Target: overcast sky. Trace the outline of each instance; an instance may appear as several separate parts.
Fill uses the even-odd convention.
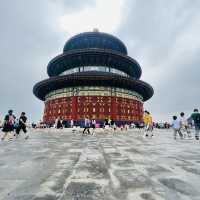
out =
[[[149,83],[154,87],[155,93],[152,99],[145,103],[144,107],[150,111],[156,120],[169,120],[173,114],[177,114],[181,111],[185,111],[188,114],[196,107],[200,109],[200,94],[199,90],[200,80],[200,11],[200,0],[170,0],[168,1],[162,0],[56,0],[8,0],[0,2],[0,67],[1,71],[0,86],[0,116],[5,115],[8,109],[13,109],[17,115],[24,110],[31,121],[38,121],[42,116],[44,104],[33,95],[32,90],[35,83],[47,77],[47,64],[52,58],[61,53],[65,42],[72,36],[77,33],[94,30],[92,29],[97,27],[100,31],[111,33],[118,37],[126,44],[129,55],[134,58],[140,63],[143,73],[141,79]]]

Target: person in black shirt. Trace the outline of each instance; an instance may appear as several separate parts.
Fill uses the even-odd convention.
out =
[[[26,134],[27,132],[26,126],[27,118],[25,115],[25,112],[22,112],[20,118],[19,119],[19,123],[16,129],[16,131],[17,137],[22,129],[23,131],[26,135],[25,139],[28,139],[28,135]]]
[[[55,125],[56,128],[58,129],[62,129],[63,127],[62,120],[59,116],[56,120]]]
[[[190,119],[192,119],[193,123],[194,121],[195,133],[195,139],[198,140],[199,140],[200,126],[200,114],[198,110],[199,109],[194,109],[194,111],[191,116]]]

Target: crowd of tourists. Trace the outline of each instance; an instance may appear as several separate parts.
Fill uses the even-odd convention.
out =
[[[96,128],[102,128],[103,132],[106,133],[114,132],[117,130],[126,131],[126,130],[135,128],[143,131],[143,137],[154,137],[154,128],[165,128],[169,129],[171,127],[173,130],[173,135],[176,140],[178,135],[181,139],[188,138],[192,138],[191,130],[193,126],[195,129],[195,139],[199,141],[200,125],[200,114],[198,109],[194,109],[194,112],[188,117],[186,117],[184,112],[181,112],[179,116],[173,116],[173,120],[171,124],[165,123],[161,126],[157,123],[153,122],[152,116],[149,111],[145,110],[143,117],[143,121],[139,123],[130,123],[118,124],[110,118],[104,120],[103,124],[97,123],[95,119],[90,119],[86,117],[81,127],[83,127],[82,132],[83,135],[95,135]],[[4,118],[3,123],[0,123],[0,127],[2,131],[1,140],[3,140],[7,138],[12,139],[19,136],[21,131],[25,132],[24,133],[25,139],[29,137],[27,133],[27,118],[25,112],[22,112],[18,119],[14,114],[13,110],[9,110],[7,114],[6,114]],[[46,124],[40,121],[39,125],[32,122],[32,128],[49,128],[53,127],[57,129],[62,129],[70,126],[75,133],[76,128],[76,124],[72,118],[68,123],[60,117],[58,117],[53,124]]]
[[[14,137],[17,138],[19,137],[21,131],[23,131],[25,136],[25,139],[28,139],[29,135],[28,137],[27,131],[27,127],[26,122],[27,124],[27,118],[25,112],[22,112],[18,119],[16,117],[13,112],[13,110],[9,110],[7,114],[5,116],[3,121],[1,125],[1,127],[3,134],[1,136],[1,140],[3,140],[7,138],[10,140],[14,138]]]
[[[95,121],[97,120],[93,119],[89,119],[87,116],[84,120],[84,124],[82,125],[83,129],[82,134],[85,135],[93,135],[95,134],[95,130],[96,128],[100,128],[100,124]],[[111,130],[115,131],[117,127],[114,121],[110,119],[105,119],[103,124],[102,126],[103,130]],[[67,123],[63,123],[63,120],[59,117],[55,120],[55,124],[51,127],[55,127],[57,129],[61,129],[65,128],[65,124]],[[75,128],[74,120],[72,118],[70,121],[70,128]],[[122,127],[121,128],[122,130]]]
[[[173,134],[175,141],[177,138],[177,136],[178,134],[181,139],[191,139],[192,137],[192,129],[194,126],[195,132],[194,138],[197,140],[199,140],[200,128],[200,114],[198,109],[194,109],[193,113],[188,117],[186,117],[184,112],[181,112],[179,117],[175,116],[173,116],[173,120],[170,124],[166,122],[161,125],[158,123],[154,123],[151,115],[149,111],[144,111],[143,121],[144,125],[143,126],[141,125],[144,131],[143,137],[148,137],[148,136],[152,137],[154,134],[153,130],[156,128],[163,128],[167,129],[172,128],[173,130]]]
[[[144,114],[143,122],[137,123],[128,123],[118,124],[113,120],[109,118],[106,118],[103,123],[97,123],[95,119],[89,119],[87,116],[84,120],[84,121],[81,126],[78,126],[79,127],[83,127],[82,135],[94,135],[95,133],[96,128],[102,128],[101,131],[102,129],[104,133],[112,133],[117,131],[126,131],[129,129],[137,129],[144,130],[144,137],[148,137],[148,136],[152,137],[153,135],[153,130],[156,124],[154,123],[153,122],[152,117],[148,111],[145,111]],[[55,124],[51,125],[57,129],[61,129],[65,128],[63,121],[59,116],[55,121]],[[71,130],[74,132],[75,132],[76,128],[77,127],[74,123],[73,119],[70,120],[70,126],[68,127],[75,128]]]
[[[193,113],[188,117],[190,118],[186,118],[184,112],[181,112],[179,117],[175,116],[173,116],[172,126],[174,134],[174,139],[177,139],[177,136],[178,134],[181,139],[186,138],[190,138],[192,137],[190,128],[193,126],[194,126],[195,130],[195,139],[198,140],[199,140],[200,126],[200,114],[198,109],[194,109]]]

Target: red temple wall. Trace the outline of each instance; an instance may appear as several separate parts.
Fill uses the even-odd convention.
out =
[[[43,118],[44,122],[51,123],[49,122],[54,122],[57,117],[61,117],[62,119],[69,120],[71,119],[76,120],[82,120],[86,117],[93,118],[97,120],[103,120],[106,118],[110,118],[116,121],[142,121],[143,117],[143,103],[137,100],[133,99],[129,99],[120,97],[100,96],[73,96],[71,97],[67,97],[50,100],[46,101],[45,104],[44,114]]]

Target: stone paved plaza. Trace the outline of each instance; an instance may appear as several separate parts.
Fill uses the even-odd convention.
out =
[[[94,136],[83,136],[79,133],[73,133],[69,128],[58,132],[43,130],[31,131],[29,140],[24,140],[22,133],[19,139],[11,141],[4,141],[0,142],[0,200],[55,200],[53,199],[65,200],[153,200],[157,199],[162,200],[200,200],[200,145],[198,141],[192,140],[180,140],[174,141],[172,135],[172,131],[159,130],[155,130],[155,135],[152,139],[148,138],[143,138],[141,131],[132,130],[111,134],[99,133]]]

